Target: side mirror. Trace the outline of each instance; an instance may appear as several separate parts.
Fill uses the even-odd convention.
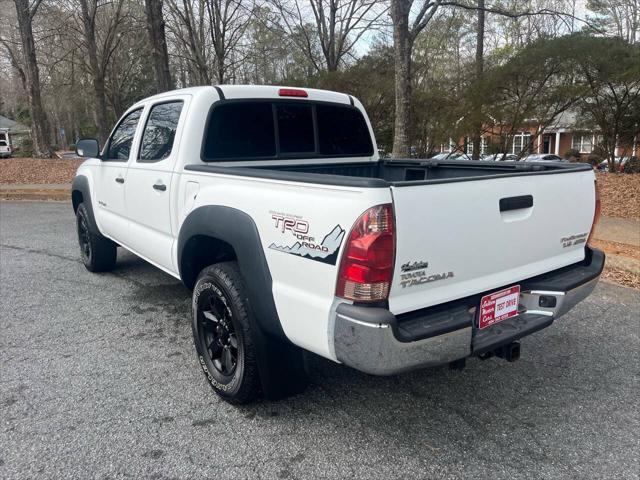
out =
[[[77,155],[81,157],[96,158],[100,158],[100,152],[99,143],[97,139],[93,138],[86,138],[84,139],[80,139],[76,142],[76,146],[75,150]]]

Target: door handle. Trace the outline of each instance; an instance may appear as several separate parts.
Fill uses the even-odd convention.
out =
[[[119,176],[120,177],[116,177],[115,180],[116,182],[121,184],[125,182],[125,179],[123,177]]]
[[[519,196],[503,198],[499,200],[499,207],[501,212],[520,209],[529,208],[533,206],[533,195],[522,195],[524,196]]]
[[[162,183],[157,183],[153,185],[153,188],[160,191],[166,191],[166,185]]]

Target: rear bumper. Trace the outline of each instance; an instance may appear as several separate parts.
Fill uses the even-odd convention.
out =
[[[377,375],[388,375],[419,368],[441,365],[472,355],[478,355],[491,351],[548,326],[585,298],[593,291],[604,266],[605,257],[603,252],[587,248],[585,261],[520,282],[521,290],[518,316],[483,330],[477,330],[476,308],[485,292],[456,301],[396,317],[388,309],[354,305],[343,303],[337,307],[335,317],[334,346],[338,361],[364,372]]]

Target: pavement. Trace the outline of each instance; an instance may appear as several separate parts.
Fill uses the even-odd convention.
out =
[[[614,242],[640,247],[640,220],[632,219],[627,219],[603,216],[598,223],[594,236],[599,239]]]
[[[470,359],[462,372],[443,367],[383,378],[369,376],[310,354],[311,384],[305,393],[280,402],[265,402],[238,408],[222,402],[213,394],[196,362],[188,316],[190,294],[178,281],[122,250],[117,268],[108,274],[90,274],[80,263],[71,206],[62,203],[6,202],[0,206],[0,478],[261,478],[340,478],[361,479],[426,478],[556,479],[561,478],[638,478],[640,437],[639,374],[640,295],[634,290],[601,282],[592,295],[554,325],[523,340],[521,360],[511,364],[499,359]]]

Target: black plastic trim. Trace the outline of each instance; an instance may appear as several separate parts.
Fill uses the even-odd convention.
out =
[[[212,237],[230,244],[234,249],[246,289],[250,307],[252,311],[252,339],[256,350],[258,367],[263,393],[269,400],[276,400],[301,392],[306,386],[308,381],[305,358],[302,350],[291,343],[284,333],[280,323],[272,293],[272,279],[264,254],[258,230],[252,218],[240,210],[222,206],[202,206],[189,213],[182,226],[178,240],[178,255],[181,278],[197,276],[199,272],[187,272],[188,268],[183,259],[183,253],[189,239],[201,235]],[[184,283],[188,288],[192,288],[196,278]]]
[[[73,180],[71,189],[72,195],[72,202],[73,200],[73,192],[76,191],[81,192],[83,200],[82,200],[88,213],[91,228],[93,229],[95,233],[101,234],[96,222],[92,205],[91,194],[88,178],[83,175],[77,175]],[[74,214],[76,210],[74,205]]]
[[[400,164],[400,162],[406,162],[408,166],[419,166],[430,167],[445,166],[449,168],[474,168],[490,170],[497,170],[501,172],[494,175],[484,175],[465,177],[456,177],[441,179],[410,181],[390,181],[388,184],[395,187],[406,187],[435,184],[441,184],[484,180],[489,179],[506,178],[522,176],[570,173],[581,171],[593,171],[592,167],[588,164],[577,163],[573,164],[545,162],[545,165],[538,165],[528,164],[524,162],[500,162],[502,165],[486,165],[490,162],[482,162],[470,160],[458,160],[449,162],[424,160],[418,161],[401,159],[397,160],[391,159],[384,162],[389,163]],[[552,170],[545,167],[554,167]]]
[[[219,86],[214,86],[214,88],[218,94],[220,100],[225,100],[225,96],[222,90]]]
[[[247,167],[233,167],[210,165],[191,164],[184,166],[185,170],[192,171],[236,176],[296,182],[337,186],[347,186],[365,188],[388,188],[389,184],[384,180],[376,178],[353,177],[313,173],[287,172]]]
[[[499,206],[500,212],[521,209],[525,208],[529,208],[533,206],[533,195],[524,195],[522,196],[518,196],[503,198],[499,200]]]
[[[272,280],[267,262],[263,252],[262,244],[258,230],[252,218],[244,212],[233,208],[222,206],[202,206],[192,211],[183,222],[178,239],[178,258],[180,275],[188,289],[192,287],[199,272],[190,270],[190,266],[185,260],[183,254],[188,241],[196,236],[208,236],[225,242],[233,247],[236,254],[239,267],[249,294],[249,298],[256,317],[260,320],[261,328],[274,335],[285,338],[278,316],[272,294]]]

